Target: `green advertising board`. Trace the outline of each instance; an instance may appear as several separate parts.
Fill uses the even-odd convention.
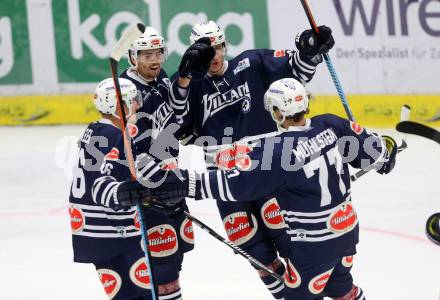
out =
[[[169,56],[164,68],[171,74],[177,69],[181,56],[189,43],[189,36],[192,24],[212,19],[218,22],[224,29],[233,55],[237,54],[237,49],[243,50],[256,47],[268,47],[269,43],[268,39],[269,35],[266,7],[266,0],[219,1],[213,0],[185,0],[181,1],[171,0],[154,1],[144,0],[112,1],[103,0],[66,0],[52,2],[53,20],[54,24],[56,57],[59,83],[86,82],[96,82],[110,75],[107,57],[112,47],[127,25],[139,22],[152,26],[161,31],[167,42],[169,50]],[[125,60],[121,64],[121,69],[128,66]]]
[[[27,84],[32,82],[32,75],[30,55],[30,47],[27,16],[26,5],[26,1],[6,0],[2,0],[0,4],[0,84]]]

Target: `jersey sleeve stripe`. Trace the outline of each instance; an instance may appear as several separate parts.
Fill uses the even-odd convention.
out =
[[[224,172],[220,172],[222,173],[222,176],[224,180],[224,182],[226,193],[227,198],[229,198],[229,201],[237,201],[233,196],[230,190],[227,179]]]
[[[209,174],[211,173],[205,173],[207,174],[202,174],[202,181],[203,181],[206,188],[206,196],[211,199],[215,199],[212,194],[211,189],[209,178]]]

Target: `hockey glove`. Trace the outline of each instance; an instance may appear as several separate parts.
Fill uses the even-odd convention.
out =
[[[209,68],[211,61],[215,55],[215,49],[211,45],[210,39],[206,37],[199,39],[186,50],[182,58],[181,62],[179,66],[178,71],[180,77],[185,77],[195,81],[200,80],[205,76]]]
[[[195,197],[196,183],[196,178],[194,173],[190,173],[186,170],[181,170],[182,177],[177,177],[175,173],[170,173],[162,184],[158,187],[150,190],[151,197],[144,201],[143,205],[154,210],[162,212],[169,215],[177,213],[181,211],[185,208],[185,197]]]
[[[440,245],[440,213],[435,213],[429,217],[426,223],[426,233],[428,238],[434,243],[438,245]]]
[[[315,64],[319,64],[322,60],[322,54],[326,53],[334,46],[335,42],[330,28],[326,26],[319,26],[319,33],[315,33],[312,29],[305,30],[301,32],[296,36],[295,43],[300,55],[301,59],[310,61]]]
[[[150,199],[150,194],[149,190],[140,183],[136,181],[127,180],[121,183],[120,183],[116,191],[116,199],[115,203],[122,208],[126,209],[136,205],[141,202],[145,199]]]
[[[387,152],[385,156],[385,161],[382,166],[377,172],[381,174],[387,174],[391,172],[395,165],[397,153],[397,143],[392,137],[384,135],[383,134],[382,139],[386,147]]]

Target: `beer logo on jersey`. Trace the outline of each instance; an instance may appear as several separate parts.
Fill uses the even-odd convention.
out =
[[[285,227],[285,225],[280,208],[275,198],[273,198],[264,203],[264,204],[261,208],[261,215],[264,222],[267,227],[271,229],[280,229]]]
[[[139,287],[146,289],[150,289],[150,278],[148,274],[148,269],[145,261],[145,257],[141,257],[132,265],[129,271],[129,275],[132,282]]]
[[[354,132],[358,135],[360,135],[363,131],[364,130],[362,126],[354,122],[350,121],[350,126],[353,132]]]
[[[70,206],[69,209],[70,219],[72,232],[75,233],[82,231],[85,225],[85,217],[83,212],[81,209],[74,206]]]
[[[163,160],[160,165],[160,168],[163,170],[175,170],[177,167],[178,166],[177,161],[175,158],[171,158],[169,159]]]
[[[331,231],[335,233],[347,232],[353,229],[357,225],[358,221],[356,213],[351,203],[346,203],[339,205],[336,210],[331,213],[327,220],[327,228]]]
[[[250,67],[250,63],[249,58],[246,58],[238,62],[236,68],[233,70],[234,74],[235,75],[245,69],[249,67]]]
[[[121,279],[120,275],[116,272],[112,270],[108,269],[99,269],[97,270],[99,278],[109,299],[113,299],[113,297],[117,294],[121,287],[122,282]]]
[[[163,257],[168,256],[173,254],[177,251],[178,247],[177,235],[174,229],[171,225],[167,224],[162,224],[152,228],[148,230],[149,249],[153,257]]]
[[[244,100],[246,96],[249,100],[251,97],[247,81],[241,85],[221,93],[218,91],[212,94],[204,94],[202,100],[204,109],[203,114],[203,119],[202,126],[206,121],[207,119],[213,116],[218,112],[225,108]]]
[[[274,54],[273,56],[276,57],[282,57],[286,56],[286,51],[284,50],[276,50],[275,49]]]
[[[193,229],[192,222],[191,220],[185,218],[180,227],[180,235],[182,239],[186,242],[190,244],[194,244],[194,233]]]
[[[310,292],[317,295],[318,294],[320,294],[324,289],[328,281],[333,270],[333,268],[313,278],[309,283],[308,287]]]
[[[301,276],[290,261],[288,261],[288,264],[287,269],[284,274],[284,283],[290,288],[296,288],[300,286],[301,282]]]
[[[117,148],[113,147],[110,152],[105,155],[105,160],[118,160],[119,156],[119,150]]]
[[[140,223],[138,211],[136,210],[134,217],[134,227],[138,230],[142,229],[141,228],[141,224]]]
[[[252,151],[251,147],[247,145],[234,144],[226,147],[218,151],[215,157],[215,162],[218,167],[222,169],[229,170],[235,167],[239,168],[241,170],[248,170],[251,165],[251,159],[247,154]]]
[[[127,124],[128,128],[129,136],[132,138],[136,137],[139,131],[137,126],[134,124]]]
[[[354,258],[354,256],[347,256],[343,257],[343,258],[341,262],[344,267],[348,268],[352,267]]]
[[[223,223],[229,240],[236,245],[240,245],[250,240],[255,234],[257,232],[258,226],[257,220],[253,214],[251,214],[254,227],[251,228],[246,212],[237,212],[227,216],[223,219]]]
[[[242,103],[242,110],[244,113],[248,113],[251,109],[251,103],[250,98],[246,96],[245,98],[244,96],[244,99]]]

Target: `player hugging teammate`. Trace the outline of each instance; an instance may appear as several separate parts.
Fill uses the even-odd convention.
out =
[[[120,128],[120,117],[116,114],[117,100],[112,78],[103,81],[97,86],[94,97],[95,106],[102,115],[102,119],[89,125],[79,143],[79,159],[69,199],[74,253],[74,261],[94,264],[109,299],[151,299],[151,278],[147,275],[150,268],[153,274],[153,280],[159,297],[155,299],[177,300],[181,298],[179,275],[184,253],[193,249],[194,240],[191,222],[185,218],[183,211],[188,209],[184,201],[165,213],[156,211],[142,207],[143,220],[140,220],[136,207],[120,202],[117,195],[130,187],[139,183],[130,181],[130,173],[125,155],[123,138]],[[147,27],[143,35],[134,42],[129,51],[128,59],[131,67],[124,71],[119,80],[122,98],[129,113],[127,117],[131,122],[129,132],[133,142],[132,147],[136,162],[138,179],[149,186],[162,180],[161,170],[171,170],[177,166],[178,148],[178,141],[172,133],[162,137],[163,132],[176,129],[175,115],[168,103],[168,93],[170,82],[162,67],[167,54],[163,37],[153,28]],[[147,230],[151,266],[146,265],[144,252],[141,247],[140,221]],[[159,163],[154,163],[153,157]]]
[[[382,173],[388,173],[394,166],[396,151],[395,141],[389,137],[380,138],[356,124],[332,115],[325,115],[307,119],[308,99],[303,85],[311,80],[323,55],[335,45],[330,28],[320,25],[318,34],[311,30],[300,31],[295,40],[297,50],[247,50],[231,60],[226,60],[227,41],[223,30],[213,21],[193,25],[190,37],[191,45],[184,54],[172,84],[161,67],[167,52],[163,38],[151,27],[131,46],[128,59],[131,67],[122,73],[120,80],[123,98],[131,115],[138,110],[130,130],[132,136],[138,181],[130,181],[116,107],[116,94],[108,79],[97,86],[95,105],[103,115],[103,119],[90,125],[80,143],[80,159],[70,198],[75,261],[94,264],[110,299],[149,299],[152,278],[160,299],[182,299],[178,278],[184,253],[193,248],[192,223],[184,217],[185,197],[196,191],[196,199],[215,198],[229,239],[264,264],[267,268],[283,277],[283,281],[276,280],[265,271],[256,270],[274,299],[321,299],[324,295],[337,299],[364,299],[361,289],[353,284],[350,271],[358,237],[358,220],[351,201],[348,163],[357,168],[375,167]],[[209,172],[197,174],[177,169],[178,139],[203,147]],[[151,266],[146,266],[140,243],[139,223],[134,206],[146,199],[148,206],[143,206],[141,223],[147,228]],[[347,154],[345,145],[339,142],[342,137],[350,137],[352,142],[365,145],[350,161],[342,160]],[[149,267],[153,272],[153,278],[144,275]],[[268,161],[266,153],[273,153]]]

